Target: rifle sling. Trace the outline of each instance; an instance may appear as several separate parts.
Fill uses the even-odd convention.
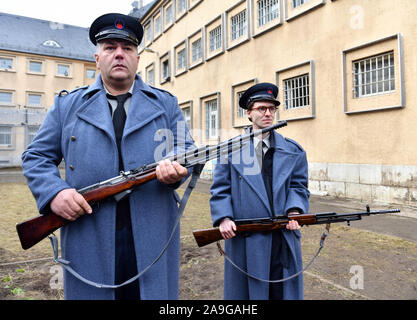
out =
[[[179,223],[187,202],[191,193],[195,186],[203,168],[205,164],[198,164],[193,167],[191,179],[187,187],[179,204],[178,211],[178,215],[175,222],[173,229],[168,240],[166,244],[159,254],[150,265],[149,265],[135,276],[120,284],[111,285],[107,284],[101,284],[87,279],[82,276],[71,267],[69,261],[63,259],[58,257],[58,242],[57,238],[54,234],[47,236],[50,240],[54,255],[54,261],[60,264],[63,268],[74,276],[74,277],[88,285],[98,288],[111,289],[115,289],[127,285],[140,277],[154,265],[163,255],[171,242]]]
[[[263,279],[250,274],[246,271],[245,271],[232,261],[231,259],[225,252],[222,248],[220,241],[217,241],[217,246],[220,253],[229,263],[239,271],[248,277],[255,280],[268,283],[275,283],[284,282],[294,278],[298,276],[307,270],[315,260],[324,246],[324,242],[330,231],[330,223],[327,223],[325,229],[325,230],[321,236],[320,240],[320,244],[318,249],[316,253],[309,263],[306,266],[306,267],[292,275],[281,279],[271,280]]]

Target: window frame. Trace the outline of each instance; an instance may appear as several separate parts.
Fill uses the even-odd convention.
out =
[[[188,54],[188,39],[187,39],[183,41],[182,41],[174,47],[174,56],[173,60],[174,66],[174,73],[175,77],[177,77],[187,72],[189,63],[187,62],[189,61]],[[179,69],[178,62],[178,53],[182,52],[183,50],[184,52],[184,56],[185,62],[183,67]]]
[[[326,2],[326,0],[310,0],[296,7],[292,7],[293,0],[287,0],[285,4],[284,3],[285,15],[285,19],[288,23],[289,22],[320,7],[324,6]]]
[[[278,86],[279,90],[277,99],[280,101],[276,115],[277,120],[284,120],[289,121],[311,119],[315,118],[316,114],[316,95],[315,72],[315,64],[313,60],[308,60],[279,70],[275,72],[276,80],[276,85]],[[285,108],[284,85],[284,81],[304,75],[309,74],[309,105],[295,108]]]
[[[221,92],[215,92],[206,95],[199,98],[199,105],[200,125],[201,131],[200,140],[200,144],[213,142],[214,143],[218,143],[220,138],[220,128],[222,128],[221,113]],[[206,124],[207,126],[206,111],[206,102],[215,99],[217,100],[217,137],[213,138],[207,138],[207,129]],[[204,125],[202,124],[204,119]]]
[[[204,35],[205,61],[208,61],[215,57],[224,53],[225,51],[225,12],[213,19],[207,24],[204,27]],[[221,34],[220,41],[220,47],[214,50],[215,51],[210,51],[210,32],[219,27],[220,27]]]
[[[12,55],[4,54],[0,54],[0,58],[7,59],[8,61],[8,59],[12,60],[12,67],[10,69],[6,68],[0,68],[0,72],[16,72],[17,70],[17,57]]]
[[[14,126],[12,125],[2,125],[4,124],[0,125],[0,135],[9,135],[10,143],[1,143],[1,140],[0,143],[0,150],[10,150],[14,149]],[[5,128],[10,130],[10,133],[5,132],[1,131]]]
[[[231,86],[231,119],[233,128],[241,128],[246,126],[251,125],[251,123],[246,116],[245,109],[240,108],[239,104],[239,100],[238,93],[243,92],[250,88],[252,86],[258,83],[258,78],[251,78],[253,79],[246,80],[242,82],[236,83]],[[245,116],[241,117],[237,117],[239,112],[242,112]]]
[[[160,77],[160,84],[163,84],[171,81],[172,73],[172,68],[171,55],[171,51],[168,51],[160,57],[159,61]],[[163,64],[166,60],[168,63],[168,74],[165,78],[164,75]]]
[[[386,110],[405,108],[406,104],[405,94],[404,59],[403,38],[401,33],[392,35],[374,40],[342,51],[342,99],[343,111],[346,115]],[[348,62],[356,61],[355,56],[360,56],[364,58],[373,56],[379,53],[389,52],[390,51],[394,52],[395,91],[367,96],[360,98],[353,99],[353,92],[351,93],[353,82],[349,81],[351,76],[347,74],[352,67]]]
[[[0,92],[10,93],[11,95],[11,101],[10,103],[6,102],[6,103],[0,101],[0,106],[3,107],[12,107],[16,106],[16,101],[15,103],[16,96],[16,92],[15,90],[7,89],[0,89]]]
[[[25,107],[30,108],[40,109],[45,107],[45,94],[44,92],[26,91],[25,94]],[[35,95],[40,97],[40,105],[37,105],[29,104],[29,96],[31,95]]]
[[[145,72],[146,79],[145,83],[151,86],[155,86],[155,64],[153,61],[152,63],[147,66],[146,65]],[[153,71],[153,83],[149,83],[149,72],[152,71]]]
[[[68,78],[68,79],[72,78],[73,71],[72,70],[72,63],[66,62],[56,61],[55,64],[55,77],[64,78]],[[58,73],[60,64],[62,66],[67,66],[69,71],[68,74],[69,75],[63,75]]]
[[[188,58],[189,56],[188,66],[189,70],[202,64],[205,60],[205,47],[204,32],[203,28],[201,28],[189,36],[187,39],[189,45],[188,48]],[[194,43],[199,40],[201,41],[201,56],[198,60],[194,61],[192,61],[193,53],[193,43]]]

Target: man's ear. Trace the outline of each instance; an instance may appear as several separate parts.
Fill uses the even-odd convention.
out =
[[[94,57],[96,62],[96,66],[98,70],[99,68],[99,56],[96,52],[94,55]]]

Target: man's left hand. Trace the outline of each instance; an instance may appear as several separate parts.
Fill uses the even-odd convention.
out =
[[[299,221],[294,220],[290,220],[286,227],[289,230],[299,230],[301,228],[298,222]],[[288,213],[288,216],[294,215],[298,215],[300,213],[297,211],[292,211]]]
[[[182,166],[177,162],[175,161],[172,162],[168,159],[164,159],[166,160],[162,160],[156,168],[156,174],[158,181],[159,181],[166,184],[172,184],[179,181],[180,180],[187,175],[188,172],[186,168]]]

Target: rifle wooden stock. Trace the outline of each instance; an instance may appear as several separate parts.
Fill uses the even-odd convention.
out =
[[[236,226],[235,234],[238,235],[244,233],[266,232],[275,230],[285,228],[287,224],[290,220],[297,220],[300,226],[312,224],[316,223],[316,219],[315,214],[303,214],[301,215],[295,215],[285,219],[268,223],[255,223],[241,224]],[[209,244],[223,239],[223,238],[218,227],[213,228],[197,230],[193,231],[193,234],[197,243],[199,247],[202,247]]]
[[[278,229],[285,228],[290,220],[297,220],[300,226],[306,225],[323,224],[332,223],[347,222],[349,226],[351,221],[361,220],[363,216],[400,212],[400,209],[394,209],[373,211],[372,212],[368,205],[365,212],[346,213],[338,214],[334,212],[310,213],[286,216],[280,216],[272,218],[250,219],[235,220],[236,228],[235,234],[238,235],[244,233],[266,232]],[[218,227],[213,228],[192,231],[199,248],[201,247],[223,239]]]
[[[61,217],[51,212],[51,213],[38,216],[25,221],[16,225],[16,229],[23,249],[28,249],[38,243],[52,233],[63,226],[71,222],[71,221]],[[124,191],[145,183],[156,178],[156,170],[152,170],[138,178],[130,179],[114,185],[107,185],[82,193],[83,197],[91,204],[101,201],[109,197],[120,193]]]

